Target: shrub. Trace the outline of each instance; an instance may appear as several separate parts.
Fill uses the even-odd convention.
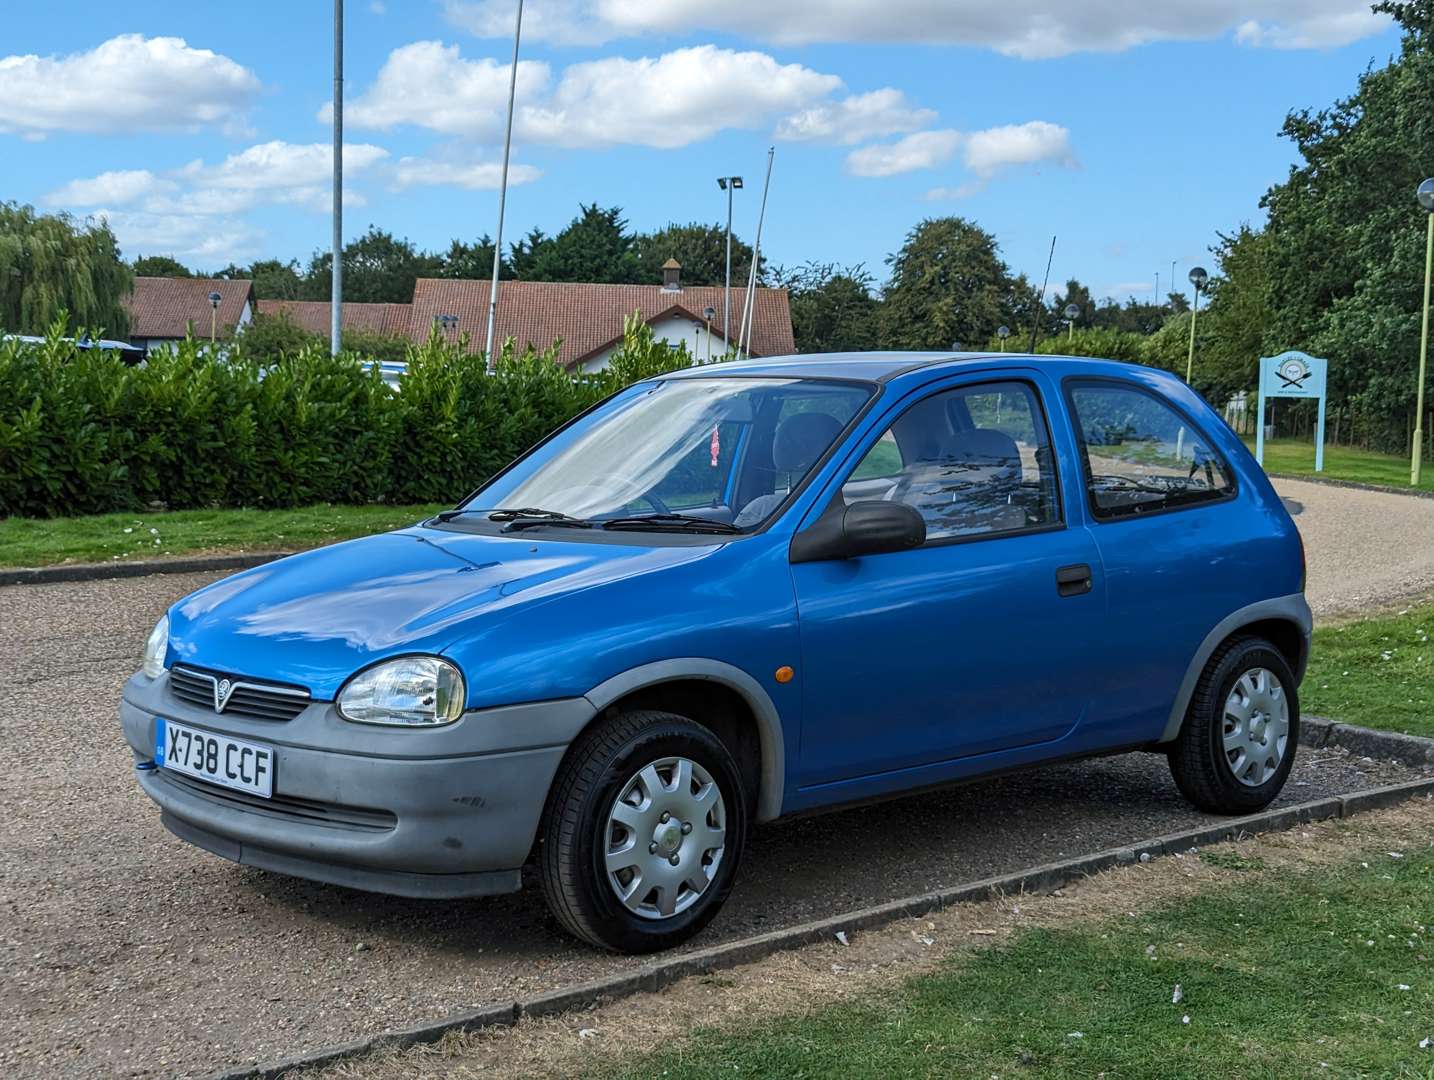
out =
[[[157,502],[172,508],[301,506],[314,503],[427,502],[459,499],[564,421],[626,384],[689,364],[685,349],[671,350],[634,316],[608,370],[575,378],[555,363],[556,349],[516,351],[511,340],[501,348],[495,377],[486,376],[484,358],[436,335],[421,347],[410,347],[401,392],[390,390],[377,370],[350,352],[333,358],[321,341],[284,352],[281,364],[246,354],[243,335],[227,349],[192,340],[151,355],[143,367],[129,367],[97,350],[76,350],[58,323],[43,343],[0,340],[0,515],[58,516],[138,509]]]

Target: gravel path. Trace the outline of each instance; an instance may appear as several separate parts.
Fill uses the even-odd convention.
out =
[[[1317,618],[1348,614],[1365,609],[1385,607],[1410,598],[1434,592],[1434,499],[1355,489],[1277,478],[1273,484],[1292,510],[1305,542],[1308,568],[1307,593]]]
[[[297,881],[230,864],[171,838],[134,782],[114,707],[151,623],[169,602],[219,575],[186,575],[0,590],[0,759],[8,765],[0,796],[0,1010],[10,1018],[0,1041],[0,1076],[191,1075],[331,1045],[496,1000],[524,996],[637,965],[575,946],[558,931],[535,893],[463,902],[406,901]],[[958,789],[758,828],[731,903],[700,942],[705,945],[852,908],[1180,829],[1200,819],[1176,793],[1161,758],[1132,755],[1024,773]],[[1310,598],[1322,614],[1392,599],[1434,584],[1434,502],[1280,481],[1281,494],[1304,505],[1298,519],[1311,551]],[[1303,752],[1283,802],[1294,802],[1404,779],[1410,770],[1333,751]],[[1364,538],[1372,523],[1398,537],[1375,547]]]

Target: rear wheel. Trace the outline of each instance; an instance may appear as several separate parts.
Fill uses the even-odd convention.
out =
[[[1299,709],[1295,676],[1281,653],[1268,641],[1255,637],[1239,637],[1223,643],[1211,657],[1195,688],[1181,733],[1168,754],[1177,788],[1199,809],[1220,814],[1249,814],[1264,808],[1279,794],[1293,765],[1299,734]]]
[[[540,873],[547,904],[566,929],[592,944],[622,952],[643,953],[671,947],[693,937],[714,917],[730,891],[745,839],[747,798],[738,766],[723,743],[709,730],[677,714],[637,710],[601,721],[579,739],[559,770],[546,809]]]

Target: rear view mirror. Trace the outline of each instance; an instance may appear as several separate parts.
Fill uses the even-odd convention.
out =
[[[848,506],[836,502],[808,529],[800,533],[792,540],[789,559],[793,563],[834,560],[908,550],[919,547],[926,541],[925,521],[916,510],[904,503],[881,501],[862,501]]]

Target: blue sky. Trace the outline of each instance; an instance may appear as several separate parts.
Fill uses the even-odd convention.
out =
[[[1397,35],[1360,0],[1002,0],[725,0],[528,0],[506,238],[537,226],[555,233],[584,201],[623,206],[634,229],[724,216],[716,175],[742,173],[749,186],[736,197],[736,229],[753,233],[767,146],[778,148],[763,248],[773,263],[865,263],[880,281],[905,232],[925,216],[960,213],[994,232],[1010,265],[1039,279],[1052,232],[1060,235],[1052,281],[1078,276],[1099,295],[1150,294],[1176,260],[1181,278],[1222,231],[1259,218],[1258,197],[1294,160],[1278,129],[1290,107],[1322,107],[1352,89],[1360,71],[1397,50]],[[303,260],[327,242],[331,5],[320,0],[222,5],[137,0],[126,4],[69,1],[12,7],[0,51],[0,143],[7,165],[0,198],[109,218],[127,254],[173,254],[199,270],[268,255]],[[431,249],[492,232],[514,0],[349,0],[347,9],[348,236],[373,223]]]

